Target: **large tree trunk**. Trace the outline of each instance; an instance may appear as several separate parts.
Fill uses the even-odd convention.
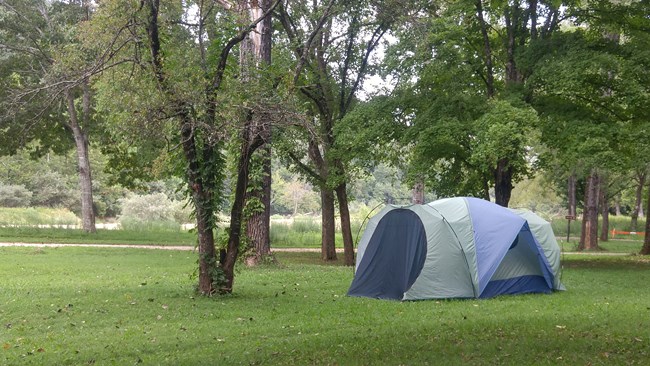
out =
[[[513,188],[512,181],[512,169],[509,165],[509,160],[504,158],[499,160],[497,164],[497,167],[494,172],[495,184],[495,203],[499,205],[504,207],[508,207],[509,201],[511,197],[511,193]]]
[[[255,265],[271,254],[270,247],[270,213],[271,179],[271,165],[270,146],[266,145],[265,147],[258,150],[260,159],[253,159],[254,163],[261,164],[262,176],[257,179],[255,183],[256,187],[249,187],[249,191],[247,194],[247,202],[253,198],[261,203],[261,207],[250,214],[246,222],[246,234],[249,240],[249,247],[252,251],[246,260],[247,265]]]
[[[348,266],[352,266],[355,264],[354,255],[354,245],[352,235],[350,216],[348,206],[348,202],[346,184],[343,183],[336,188],[337,197],[339,204],[339,210],[343,240],[344,250],[344,264]]]
[[[76,148],[78,167],[79,181],[79,185],[81,193],[81,205],[82,227],[84,231],[94,233],[96,232],[95,221],[95,216],[93,206],[92,183],[91,170],[88,152],[89,144],[87,135],[80,125],[74,103],[74,98],[70,90],[66,90],[65,95],[67,103],[67,108],[69,116],[69,126],[73,133]],[[84,119],[89,118],[90,101],[89,88],[84,85],[83,92],[83,99]]]
[[[261,209],[253,211],[246,221],[246,234],[249,240],[249,248],[253,250],[251,255],[247,258],[246,263],[251,266],[259,263],[265,257],[270,255],[270,217],[271,195],[271,150],[270,146],[271,134],[270,118],[264,113],[258,113],[253,116],[256,128],[260,130],[266,146],[257,151],[258,159],[253,159],[252,164],[260,164],[261,176],[254,182],[256,186],[248,188],[247,200],[252,198],[261,203]],[[271,16],[269,15],[257,24],[255,32],[249,33],[248,39],[242,42],[242,52],[240,56],[242,64],[248,62],[261,69],[271,64],[272,33],[271,26]],[[249,17],[251,22],[257,20],[270,8],[271,0],[250,1]],[[251,74],[246,76],[253,77]]]
[[[650,255],[650,218],[646,220],[645,231],[644,244],[640,252],[640,254],[645,255]],[[650,185],[648,188],[648,200],[647,212],[650,212]]]
[[[321,187],[322,223],[322,243],[321,252],[322,260],[327,261],[332,261],[337,260],[337,257],[335,245],[335,212],[334,193],[326,187]]]
[[[606,190],[607,184],[604,176],[603,176],[600,183],[599,198],[599,202],[602,220],[601,224],[600,237],[600,241],[608,241],[609,219],[609,201]]]
[[[589,176],[587,182],[587,188],[585,191],[585,208],[583,214],[583,231],[578,249],[581,250],[598,250],[598,206],[599,184],[599,177],[597,172],[594,168]]]
[[[633,211],[631,215],[631,231],[637,231],[638,219],[640,213],[642,208],[642,193],[646,178],[646,171],[641,173],[637,173],[637,182],[638,184],[636,188],[635,197],[635,205]]]

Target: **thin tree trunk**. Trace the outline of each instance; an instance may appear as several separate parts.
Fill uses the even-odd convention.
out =
[[[232,293],[234,278],[234,268],[239,252],[243,215],[243,211],[245,200],[246,189],[248,185],[251,157],[255,150],[261,146],[264,141],[258,136],[247,136],[249,130],[247,124],[251,123],[249,115],[244,126],[243,140],[241,145],[240,156],[238,164],[235,193],[231,210],[230,221],[229,238],[226,250],[221,256],[225,259],[221,263],[221,268],[225,277],[225,281],[223,288],[217,289],[222,293]]]
[[[418,177],[418,179],[414,184],[412,191],[412,204],[424,204],[424,183],[422,179]]]
[[[599,184],[599,177],[597,172],[594,168],[589,176],[587,182],[587,188],[585,192],[585,208],[583,214],[583,228],[582,239],[578,249],[583,250],[598,250],[598,206]]]
[[[621,216],[621,193],[617,194],[615,202],[615,216]]]
[[[637,182],[638,184],[636,188],[635,195],[635,205],[631,215],[631,231],[637,231],[638,219],[640,215],[642,208],[642,193],[645,182],[647,173],[643,172],[637,174]]]
[[[494,172],[495,184],[495,203],[499,205],[504,207],[508,207],[509,201],[511,197],[511,193],[513,188],[512,181],[512,169],[509,165],[508,159],[505,158],[498,160],[497,167]]]
[[[490,201],[489,182],[487,179],[483,179],[482,184],[482,189],[483,199],[487,201]]]
[[[645,231],[644,244],[640,252],[640,254],[645,255],[650,255],[650,219],[646,219]],[[647,212],[650,212],[650,185],[648,188],[648,200]]]
[[[350,216],[348,206],[348,202],[346,184],[343,183],[336,188],[337,197],[339,204],[339,210],[340,216],[344,250],[344,264],[348,266],[352,266],[355,264],[354,255],[354,245],[352,235]]]
[[[609,201],[607,197],[606,190],[606,178],[603,176],[600,183],[599,196],[599,202],[602,220],[601,224],[600,235],[600,241],[608,241],[609,219]]]
[[[569,210],[568,215],[575,217],[577,216],[576,207],[576,177],[575,173],[573,173],[569,176],[568,181],[568,205],[569,203],[568,212]]]
[[[96,233],[94,210],[93,205],[92,184],[91,169],[89,160],[88,149],[89,145],[87,136],[82,128],[79,124],[78,115],[74,103],[74,99],[70,90],[66,90],[65,95],[67,103],[67,108],[69,116],[69,126],[73,133],[76,148],[80,189],[81,193],[81,205],[82,227],[85,232]],[[85,112],[89,113],[89,89],[84,87],[83,107]]]
[[[477,16],[479,20],[483,42],[485,59],[486,71],[485,80],[487,92],[487,97],[491,98],[495,95],[494,78],[492,55],[492,50],[485,20],[484,21],[482,0],[476,0],[475,4],[477,12]]]
[[[332,261],[337,260],[337,257],[335,245],[335,212],[334,195],[332,191],[326,187],[321,187],[322,223],[322,245],[321,250],[322,260],[327,261]]]

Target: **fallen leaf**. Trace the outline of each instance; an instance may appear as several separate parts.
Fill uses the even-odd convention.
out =
[[[11,345],[7,343],[4,343],[3,348],[3,349],[7,350],[7,349],[11,348]]]
[[[38,347],[37,352],[41,353],[45,352],[45,349],[43,348],[39,348]]]
[[[162,308],[166,310],[170,307],[167,305],[163,304],[162,307]]]
[[[564,325],[556,325],[556,328],[560,329],[564,329],[567,327]]]

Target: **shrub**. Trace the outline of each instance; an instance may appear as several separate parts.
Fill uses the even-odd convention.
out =
[[[28,190],[25,186],[21,185],[6,185],[0,184],[0,206],[5,207],[26,207],[30,205],[32,197],[32,192]]]
[[[165,193],[156,193],[145,195],[133,195],[122,200],[122,213],[119,219],[121,226],[126,229],[135,230],[180,230],[180,224],[188,222],[189,212],[188,208],[183,208],[182,202],[174,201],[170,200]]]
[[[66,177],[57,172],[45,172],[47,173],[35,175],[30,183],[30,187],[34,194],[32,200],[32,204],[36,206],[53,207],[64,207],[76,212],[80,208],[77,185],[68,181]]]

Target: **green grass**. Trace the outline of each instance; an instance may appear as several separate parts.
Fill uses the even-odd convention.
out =
[[[0,294],[0,365],[125,365],[141,363],[145,365],[297,365],[320,364],[359,365],[494,365],[498,364],[527,365],[647,364],[650,351],[650,262],[640,257],[591,257],[565,256],[563,280],[569,291],[546,295],[505,296],[488,300],[466,300],[399,302],[346,297],[345,293],[352,278],[351,268],[319,264],[318,254],[277,253],[281,265],[238,270],[233,296],[210,298],[194,297],[189,273],[194,270],[196,258],[191,253],[117,249],[63,248],[54,249],[0,248]]]
[[[639,253],[643,245],[643,240],[629,240],[618,239],[606,241],[608,242],[599,241],[599,246],[603,252],[616,253],[623,253],[634,254]],[[566,242],[566,237],[557,241],[563,251],[568,252],[572,252],[577,250],[579,238],[573,238],[568,242]]]
[[[196,234],[179,230],[175,231],[116,230],[97,229],[97,233],[93,234],[86,233],[81,230],[71,229],[49,228],[14,227],[0,227],[0,242],[54,243],[83,243],[98,244],[171,245],[186,245],[191,246],[196,243]]]

